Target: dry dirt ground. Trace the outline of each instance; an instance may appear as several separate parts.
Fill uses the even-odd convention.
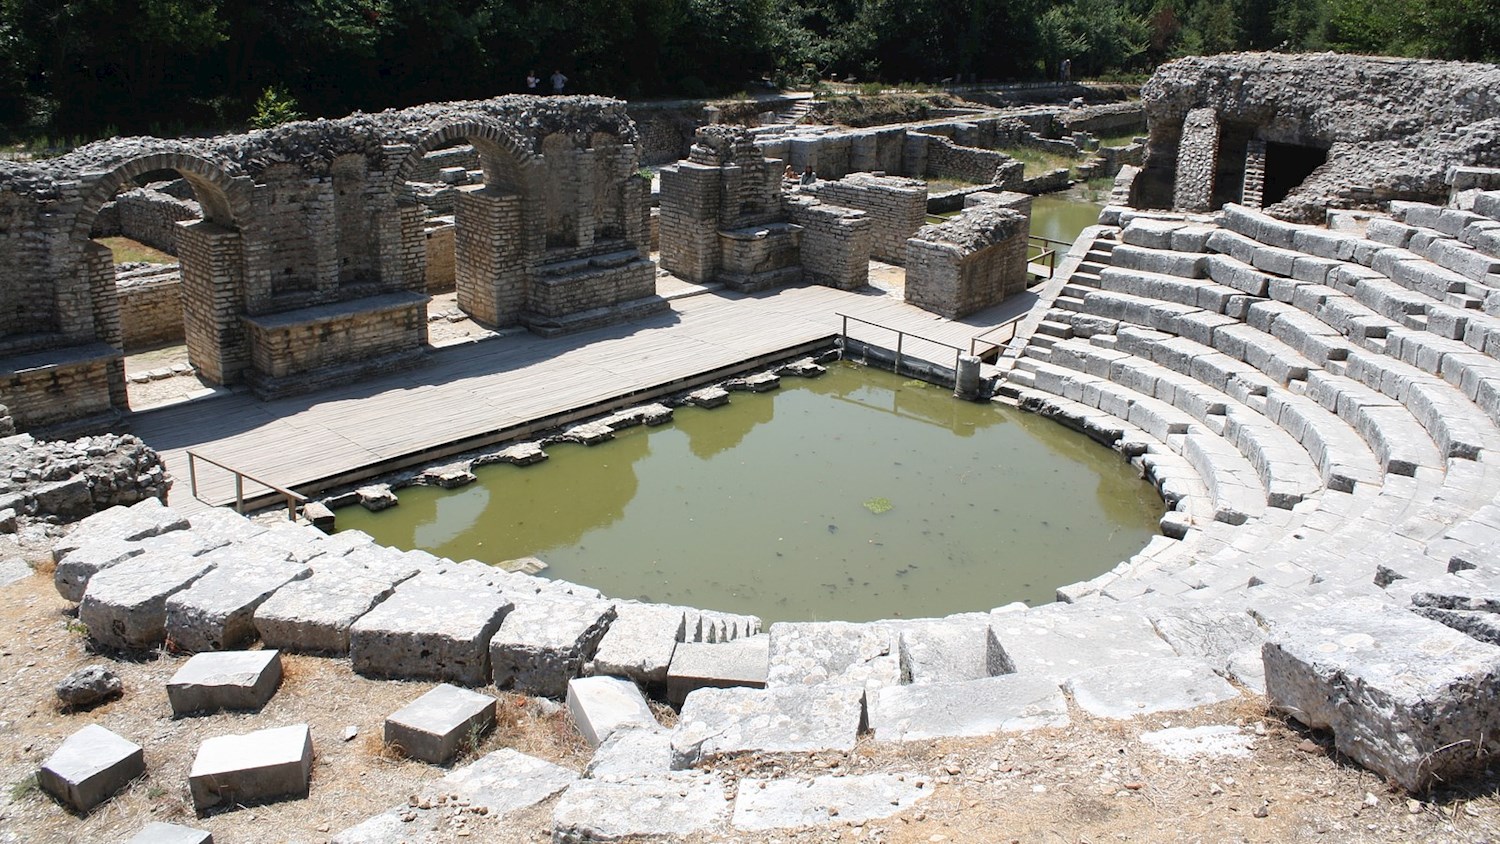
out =
[[[345,660],[286,655],[282,689],[262,711],[173,719],[163,685],[186,658],[162,651],[129,659],[89,651],[69,605],[54,592],[49,575],[38,573],[0,589],[0,842],[105,842],[125,840],[152,819],[210,829],[220,844],[324,841],[338,831],[405,800],[446,769],[401,759],[380,743],[383,718],[424,691],[428,684],[375,681],[353,674]],[[1075,711],[1074,727],[986,739],[895,745],[862,741],[853,753],[739,762],[723,766],[731,795],[738,778],[894,771],[934,783],[933,796],[895,817],[861,824],[843,822],[774,834],[714,835],[695,841],[1044,842],[1193,841],[1203,842],[1500,841],[1500,774],[1414,800],[1330,751],[1329,737],[1300,731],[1265,712],[1261,698],[1247,697],[1235,703],[1120,722],[1090,719]],[[310,724],[317,755],[308,799],[232,809],[195,819],[185,783],[197,744],[212,736],[301,722]],[[75,816],[36,788],[31,775],[65,737],[88,723],[99,723],[145,746],[148,774],[86,817]],[[500,726],[475,753],[509,746],[581,771],[589,752],[564,712],[553,703],[502,694]],[[1138,738],[1166,726],[1238,725],[1252,747],[1247,757],[1166,758]],[[100,662],[113,666],[126,683],[123,697],[81,713],[60,710],[52,687],[74,669]],[[477,819],[462,840],[521,842],[548,841],[553,800],[503,820]],[[0,557],[45,561],[49,542],[23,543],[0,536]],[[341,738],[350,725],[359,731],[350,741]]]

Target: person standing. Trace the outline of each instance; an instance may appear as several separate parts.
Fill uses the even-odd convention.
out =
[[[556,69],[550,78],[554,95],[562,95],[567,82],[567,78],[560,69]]]
[[[525,79],[527,93],[533,94],[537,93],[540,80],[536,75],[534,70],[529,70]]]

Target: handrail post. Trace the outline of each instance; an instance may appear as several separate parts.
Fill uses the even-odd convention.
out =
[[[845,314],[840,314],[842,319],[841,340],[840,348],[843,354],[847,355],[848,351],[848,323],[849,317]]]
[[[895,374],[899,375],[900,373],[903,350],[903,345],[905,332],[897,330],[898,338],[894,368]]]
[[[196,500],[198,497],[198,492],[195,455],[190,451],[187,452],[189,466],[190,484],[190,490],[192,495]]]
[[[244,514],[244,508],[243,475],[235,470],[236,500],[236,511],[242,515]]]

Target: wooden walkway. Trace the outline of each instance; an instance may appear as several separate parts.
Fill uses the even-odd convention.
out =
[[[968,350],[970,338],[1024,313],[1036,299],[1029,293],[961,321],[945,320],[869,288],[853,293],[809,285],[756,295],[715,293],[674,300],[668,312],[637,322],[547,340],[524,333],[433,351],[428,364],[418,369],[291,398],[263,402],[242,393],[135,414],[130,419],[133,432],[162,455],[175,482],[170,498],[173,507],[188,512],[205,506],[189,489],[188,450],[262,480],[312,495],[342,483],[454,454],[641,399],[652,390],[675,390],[699,377],[827,339],[841,331],[840,312]],[[198,496],[216,505],[235,500],[232,474],[198,462]],[[952,366],[954,351],[907,338],[905,354]],[[850,336],[889,348],[895,343],[893,332],[851,323]],[[266,490],[246,482],[247,497]]]

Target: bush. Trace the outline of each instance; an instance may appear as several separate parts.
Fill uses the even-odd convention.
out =
[[[265,89],[255,104],[254,112],[248,122],[252,129],[267,129],[289,122],[302,119],[304,115],[298,110],[298,103],[284,86],[273,86]]]

